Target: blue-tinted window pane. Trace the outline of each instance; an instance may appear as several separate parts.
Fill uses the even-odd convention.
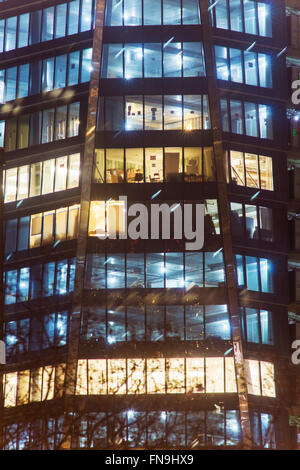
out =
[[[79,65],[80,55],[79,51],[76,51],[69,54],[68,75],[68,85],[74,85],[78,84],[79,78]]]
[[[67,332],[68,320],[68,316],[67,312],[57,313],[56,324],[56,344],[59,346],[63,346],[66,344],[67,340]]]
[[[87,318],[87,339],[96,339],[104,341],[106,340],[106,315],[105,308],[93,307],[92,311],[88,311],[85,313]]]
[[[5,121],[0,121],[0,146],[3,147],[4,147],[4,143],[5,129]]]
[[[199,4],[198,0],[182,0],[182,23],[185,24],[200,24],[200,11]]]
[[[161,43],[146,43],[144,46],[144,78],[155,77],[162,77],[162,56]]]
[[[124,0],[124,25],[127,26],[134,26],[141,25],[142,23],[142,0]]]
[[[0,70],[0,103],[4,103],[5,101],[5,70],[3,69],[4,70]]]
[[[272,312],[270,312],[265,310],[261,310],[260,313],[261,333],[262,339],[262,343],[265,344],[273,345],[274,343],[273,321],[273,317]]]
[[[69,292],[73,292],[74,290],[75,277],[76,267],[76,262],[75,258],[72,258],[69,263]]]
[[[123,4],[124,3],[119,0],[108,0],[106,3],[106,8],[105,25],[108,26],[122,26],[122,10]]]
[[[217,253],[207,252],[205,254],[205,287],[212,287],[219,286],[223,284],[225,280],[224,264],[223,259],[223,253],[221,252]]]
[[[125,128],[127,131],[134,130],[143,130],[143,96],[130,96],[125,98],[126,102],[125,103],[126,112],[125,119]]]
[[[42,143],[46,143],[51,142],[53,141],[54,121],[54,109],[48,109],[43,111],[43,117],[42,138]]]
[[[258,311],[255,309],[250,308],[246,308],[245,311],[246,319],[247,337],[247,341],[249,342],[258,343],[260,342],[259,333],[259,322]]]
[[[228,111],[228,104],[227,99],[221,99],[220,102],[221,119],[222,125],[222,130],[225,132],[229,132],[229,128]]]
[[[43,328],[43,348],[46,348],[54,345],[55,329],[55,314],[49,314],[51,315],[46,315],[43,320]]]
[[[166,288],[180,288],[184,287],[183,266],[183,253],[166,253],[166,265],[165,269],[166,275]]]
[[[160,25],[161,23],[161,0],[144,0],[143,10],[144,14],[144,25]]]
[[[181,77],[182,73],[182,54],[181,43],[170,43],[163,48],[163,55],[164,77]]]
[[[107,341],[109,344],[113,344],[116,342],[121,342],[126,341],[125,317],[125,316],[125,309],[120,307],[116,309],[107,309]]]
[[[248,256],[245,257],[246,262],[246,266],[247,284],[247,289],[255,291],[259,291],[258,272],[258,267],[257,258]]]
[[[146,315],[147,321],[146,319],[147,328],[146,341],[164,341],[164,306],[146,306]]]
[[[16,302],[17,284],[17,279],[18,271],[16,270],[10,270],[12,271],[7,271],[6,276],[5,298],[5,304],[12,304]]]
[[[157,130],[162,129],[162,97],[161,95],[155,96],[157,95],[144,96],[145,106],[145,130]],[[156,167],[152,167],[153,169]]]
[[[51,296],[54,294],[54,290],[55,270],[55,263],[53,262],[49,262],[51,263],[47,263],[44,265],[43,280],[43,295],[46,296]]]
[[[70,2],[69,1],[68,20],[68,35],[70,35],[78,33],[79,15],[79,0],[74,0]]]
[[[81,83],[87,82],[90,80],[90,76],[92,69],[92,48],[87,49],[83,50],[82,55],[82,59],[81,78]]]
[[[67,9],[67,3],[63,3],[65,4],[58,5],[56,6],[55,13],[56,18],[55,27],[55,38],[65,37],[66,33],[66,29]]]
[[[258,85],[258,79],[257,58],[257,54],[252,52],[245,52],[244,54],[245,72],[245,76],[246,84],[256,86]]]
[[[180,340],[184,340],[184,307],[179,305],[174,306],[166,306],[166,320],[165,322],[166,326],[166,338],[170,338]]]
[[[41,79],[42,65],[42,61],[35,61],[31,63],[30,84],[30,94],[32,95],[40,93]]]
[[[6,70],[6,85],[5,102],[10,101],[15,99],[16,97],[17,69],[17,67],[12,67],[7,69]]]
[[[35,299],[39,298],[43,295],[51,295],[53,294],[52,289],[50,294],[48,294],[45,290],[43,293],[42,286],[42,267],[41,263],[36,265],[31,266],[30,288],[30,293],[31,299]],[[48,279],[47,275],[48,271],[49,263],[47,263],[44,270],[45,275],[44,280],[44,284],[46,284]],[[50,263],[53,264],[55,263]]]
[[[56,57],[55,72],[55,83],[54,88],[63,88],[66,86],[66,82],[67,62],[67,56],[65,53],[64,55],[58,56]]]
[[[42,15],[42,10],[39,10],[31,12],[30,27],[30,32],[29,43],[31,44],[35,44],[39,42],[40,42],[41,36]]]
[[[103,47],[103,57],[102,61],[101,74],[102,78],[123,78],[123,58],[124,50],[122,44],[105,44]]]
[[[50,91],[53,89],[54,81],[54,58],[47,58],[49,59],[44,59],[43,63],[42,82],[42,91],[45,92]]]
[[[0,21],[0,53],[3,52],[4,48],[4,28],[5,20],[3,19],[1,20]]]
[[[106,279],[105,270],[105,254],[92,254],[94,255],[89,255],[86,273],[85,287],[88,289],[96,289],[105,288],[106,284],[105,279]]]
[[[125,44],[125,79],[136,78],[142,78],[142,66],[143,52],[141,44]]]
[[[144,308],[133,306],[127,306],[127,341],[145,341],[145,315]]]
[[[28,12],[19,16],[18,35],[18,43],[17,48],[26,47],[28,44],[29,22],[29,20],[30,16]]]
[[[196,252],[192,253],[185,253],[185,287],[188,288],[194,286],[199,287],[203,287],[203,252]]]
[[[124,123],[124,108],[123,97],[107,97],[105,100],[105,130],[119,130],[123,129]]]
[[[80,103],[76,102],[69,105],[68,126],[67,138],[68,137],[73,137],[79,135],[79,127],[80,107]],[[66,115],[65,118],[66,120]]]
[[[229,445],[235,445],[240,443],[241,439],[241,430],[240,425],[239,412],[236,410],[227,410],[226,413],[226,444]]]
[[[18,250],[23,250],[28,249],[29,239],[29,231],[30,217],[28,216],[26,217],[21,217],[19,220],[18,241]]]
[[[92,14],[92,0],[82,0],[81,20],[81,24],[80,29],[81,32],[90,30],[91,28]]]
[[[235,255],[236,268],[237,274],[237,279],[238,287],[243,287],[245,283],[244,277],[243,260],[243,256],[241,255]]]
[[[164,129],[169,130],[182,130],[182,95],[164,95]]]
[[[19,99],[20,98],[28,96],[29,75],[29,64],[19,65],[18,87],[18,91],[17,95]]]
[[[9,51],[15,49],[16,47],[16,34],[17,20],[17,16],[6,18],[5,42],[5,51]]]
[[[17,352],[18,335],[17,330],[17,323],[16,321],[6,322],[5,333],[6,352],[8,356],[9,356]]]
[[[66,260],[64,260],[57,263],[56,274],[56,292],[54,293],[61,295],[67,293],[67,282],[68,268],[68,264]]]
[[[30,322],[29,318],[24,319],[20,320],[19,325],[19,329],[18,333],[19,339],[19,353],[22,354],[27,352],[29,347],[29,340],[30,326]]]
[[[168,24],[181,24],[181,4],[180,0],[163,0],[163,24],[167,25]]]
[[[126,269],[127,279],[127,288],[140,287],[138,288],[144,287],[144,270],[145,272],[144,263],[144,253],[127,253],[127,265]]]
[[[18,219],[11,219],[6,221],[5,226],[6,226],[5,233],[5,254],[16,251],[17,228],[17,225]]]
[[[54,7],[50,7],[43,10],[43,18],[42,37],[42,41],[46,41],[54,39],[53,38],[54,18]]]
[[[54,140],[58,140],[65,139],[66,137],[67,117],[67,106],[61,106],[57,108],[56,107],[55,123],[55,127]]]
[[[245,28],[245,32],[251,34],[256,34],[258,33],[257,28],[257,24],[256,1],[252,0],[244,0],[244,8]]]

